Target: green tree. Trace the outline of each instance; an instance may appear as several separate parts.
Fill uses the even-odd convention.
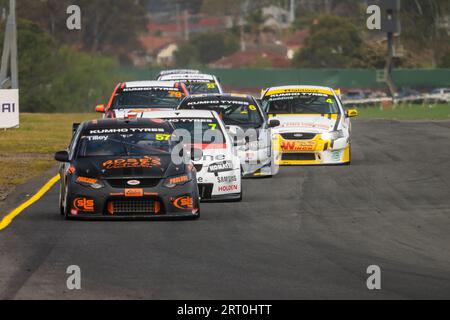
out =
[[[102,0],[44,0],[40,1],[32,0],[20,0],[18,4],[18,16],[35,22],[51,35],[59,44],[65,44],[73,46],[80,46],[88,51],[112,54],[116,56],[123,56],[139,47],[138,38],[140,33],[145,31],[147,21],[146,0],[122,0],[118,1]],[[79,5],[82,13],[82,27],[80,31],[69,31],[66,26],[67,15],[66,10],[69,5]]]
[[[306,41],[305,47],[298,52],[294,57],[293,64],[298,67],[325,68],[343,68],[350,67],[355,59],[360,56],[363,43],[359,31],[356,26],[346,19],[339,16],[321,16],[317,19],[318,23],[311,27],[311,33],[309,37]]]
[[[56,47],[51,37],[35,24],[26,20],[18,20],[18,56],[20,91],[20,100],[23,111],[35,111],[40,110],[47,111],[52,108],[52,104],[48,96],[48,93],[54,74],[58,72],[57,67],[53,62],[57,60],[56,53]],[[2,27],[2,34],[4,31],[4,27]],[[0,37],[3,40],[3,33]]]
[[[113,87],[119,80],[120,76],[114,73],[118,66],[115,59],[102,57],[90,54],[78,52],[68,47],[58,48],[50,35],[40,28],[37,24],[27,20],[18,19],[18,52],[20,99],[21,110],[27,112],[91,111],[94,104],[105,99],[110,94]],[[4,26],[0,26],[0,36],[3,40],[4,32]]]
[[[177,65],[184,66],[199,64],[205,65],[235,52],[239,49],[239,41],[237,37],[230,33],[205,33],[203,34],[195,35],[189,42],[182,45],[180,47],[176,54]]]
[[[450,14],[450,1],[446,0],[417,0],[413,1],[402,1],[401,21],[402,25],[402,30],[401,39],[408,51],[417,52],[422,52],[426,50],[431,52],[432,65],[436,65],[443,57],[444,54],[449,50],[450,36],[447,30],[439,24],[440,18],[444,18]]]
[[[449,68],[450,70],[450,51],[447,51],[446,54],[444,54],[440,61],[439,66],[441,68]]]
[[[182,67],[189,66],[193,66],[200,63],[199,62],[198,51],[192,44],[188,43],[183,43],[175,53],[175,59],[177,66]]]

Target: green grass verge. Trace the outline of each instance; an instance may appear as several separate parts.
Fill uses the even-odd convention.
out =
[[[380,106],[376,107],[362,107],[358,108],[361,119],[378,119],[401,120],[446,120],[450,119],[450,104],[425,105],[405,104],[384,108]]]
[[[6,194],[16,185],[21,184],[33,177],[41,174],[50,168],[54,164],[53,155],[56,151],[64,150],[67,146],[70,140],[72,133],[72,124],[75,122],[81,122],[99,117],[95,114],[25,114],[20,115],[20,128],[4,130],[0,130],[0,200],[5,198]]]

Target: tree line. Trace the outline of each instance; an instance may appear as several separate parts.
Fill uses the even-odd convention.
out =
[[[94,105],[107,99],[116,83],[127,78],[118,71],[120,64],[127,64],[128,53],[138,48],[138,36],[146,27],[146,1],[132,0],[109,1],[105,0],[88,1],[84,0],[19,0],[17,4],[18,28],[18,54],[21,110],[25,112],[67,112],[92,111]],[[66,25],[67,15],[67,7],[73,4],[79,5],[82,9],[82,27],[80,31],[69,31]],[[0,39],[4,38],[5,20],[0,23]],[[1,0],[0,7],[6,8],[7,1]]]

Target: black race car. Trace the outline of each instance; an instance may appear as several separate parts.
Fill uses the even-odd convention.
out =
[[[132,219],[195,218],[200,216],[199,196],[195,169],[191,163],[182,162],[177,166],[172,159],[172,151],[176,144],[172,136],[174,130],[171,124],[161,120],[137,119],[130,120],[107,119],[82,123],[75,132],[68,150],[56,153],[55,159],[62,163],[60,170],[61,179],[60,202],[61,213],[68,219]]]

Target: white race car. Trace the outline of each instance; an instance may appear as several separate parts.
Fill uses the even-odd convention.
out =
[[[128,118],[134,118],[140,113],[153,110],[175,109],[184,97],[189,95],[185,85],[181,82],[167,81],[135,81],[131,82],[119,83],[114,90],[107,105],[100,105],[96,106],[96,112],[103,113],[105,118],[117,118],[121,119]]]
[[[284,86],[271,88],[264,91],[262,98],[263,108],[268,114],[271,119],[275,119],[281,125],[273,129],[273,135],[276,163],[280,165],[313,165],[350,164],[351,160],[351,125],[350,118],[358,116],[357,110],[345,110],[335,90],[326,87],[312,86]]]
[[[139,117],[151,119],[162,119],[173,124],[177,135],[183,137],[182,141],[185,146],[186,136],[188,133],[190,139],[189,146],[193,149],[200,149],[204,152],[199,159],[194,159],[194,165],[197,171],[197,176],[200,196],[203,201],[213,201],[217,202],[226,201],[242,201],[242,195],[241,170],[240,160],[234,147],[233,142],[227,132],[224,124],[216,112],[183,110],[184,111],[157,111],[144,113]]]
[[[278,169],[275,163],[271,137],[272,135],[272,128],[280,124],[273,120],[270,124],[268,117],[254,97],[248,95],[236,94],[206,94],[202,95],[192,95],[183,99],[177,110],[199,110],[216,111],[226,126],[228,132],[234,139],[243,170],[243,176],[246,178],[257,178],[270,177],[276,174]]]
[[[219,94],[223,93],[222,87],[217,77],[213,75],[196,73],[180,73],[176,74],[170,74],[164,75],[159,77],[158,80],[163,81],[172,81],[181,82],[185,84],[190,94]]]

